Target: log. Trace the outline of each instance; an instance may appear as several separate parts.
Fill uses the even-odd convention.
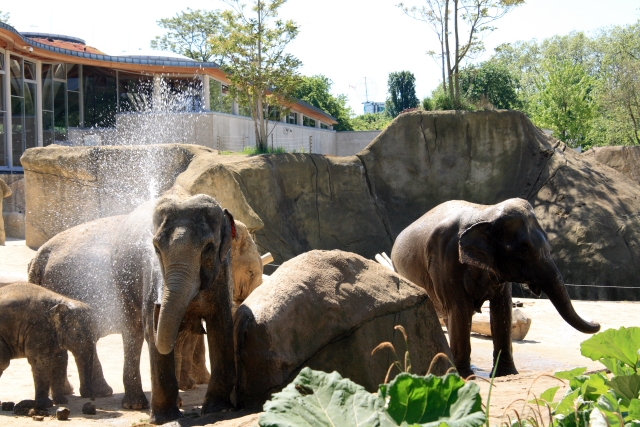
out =
[[[261,256],[263,266],[268,264],[274,261],[274,257],[272,256],[270,252],[268,252]]]
[[[512,319],[512,340],[518,341],[519,340],[523,340],[526,336],[530,328],[532,320],[521,310],[517,308],[513,310]],[[480,313],[473,316],[471,330],[482,335],[491,336],[490,315],[487,311],[486,313]]]

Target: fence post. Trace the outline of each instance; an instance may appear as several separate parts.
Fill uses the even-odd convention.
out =
[[[217,149],[219,153],[220,151],[220,135],[218,135],[217,138]]]
[[[313,136],[311,134],[309,137],[309,153],[312,153],[312,140]]]
[[[273,153],[274,150],[274,135],[275,134],[271,133],[271,149]]]

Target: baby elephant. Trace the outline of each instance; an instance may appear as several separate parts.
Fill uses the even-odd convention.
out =
[[[11,359],[27,358],[32,370],[35,388],[35,399],[38,406],[47,407],[57,404],[67,403],[64,390],[67,369],[67,350],[71,351],[75,358],[78,366],[82,394],[93,398],[92,376],[93,360],[96,353],[97,329],[95,325],[92,308],[86,304],[63,296],[36,285],[28,283],[16,283],[0,288],[0,376],[9,365]],[[48,397],[50,388],[53,402]]]

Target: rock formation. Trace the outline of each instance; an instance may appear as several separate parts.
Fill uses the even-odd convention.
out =
[[[405,327],[409,338],[412,372],[425,375],[435,354],[442,352],[451,354],[430,299],[422,289],[377,263],[355,254],[338,251],[318,251],[314,250],[298,256],[286,262],[245,300],[236,313],[234,328],[238,374],[238,399],[241,406],[261,406],[274,393],[291,382],[303,367],[330,372],[336,370],[373,393],[384,380],[390,365],[397,359],[388,347],[371,356],[372,350],[381,342],[392,342],[402,361],[406,348],[402,333],[393,327],[399,324]],[[433,373],[442,374],[451,366],[444,359],[437,359]],[[392,378],[400,371],[394,368]]]
[[[531,202],[542,225],[549,235],[553,256],[564,277],[573,298],[612,300],[639,298],[634,288],[640,281],[640,219],[640,189],[634,181],[586,155],[580,155],[534,126],[523,113],[515,111],[447,112],[417,112],[401,115],[365,149],[353,157],[333,157],[311,154],[281,154],[250,156],[223,156],[205,148],[180,145],[146,147],[169,158],[163,161],[174,166],[161,176],[168,178],[178,175],[175,182],[191,192],[212,194],[255,234],[257,246],[264,252],[272,252],[277,264],[313,249],[340,249],[371,258],[377,253],[390,251],[394,240],[401,230],[431,208],[447,200],[462,199],[477,203],[493,204],[507,198],[520,197]],[[48,147],[28,150],[23,157],[28,186],[27,244],[35,246],[68,226],[58,215],[46,212],[77,212],[74,224],[100,216],[107,205],[111,214],[122,213],[131,206],[105,194],[98,184],[97,173],[79,173],[92,167],[87,150],[96,150],[112,164],[128,164],[116,154],[123,147],[79,148]],[[113,189],[124,176],[107,178],[107,169],[99,169]]]

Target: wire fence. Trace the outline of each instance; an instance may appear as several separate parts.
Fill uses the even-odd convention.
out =
[[[281,150],[290,153],[313,153],[313,136],[298,138],[275,138],[273,134],[268,138],[268,146],[272,151]],[[254,148],[255,144],[254,140],[248,136],[219,136],[216,138],[217,150],[220,152],[228,151],[233,152],[243,152],[247,147]]]

